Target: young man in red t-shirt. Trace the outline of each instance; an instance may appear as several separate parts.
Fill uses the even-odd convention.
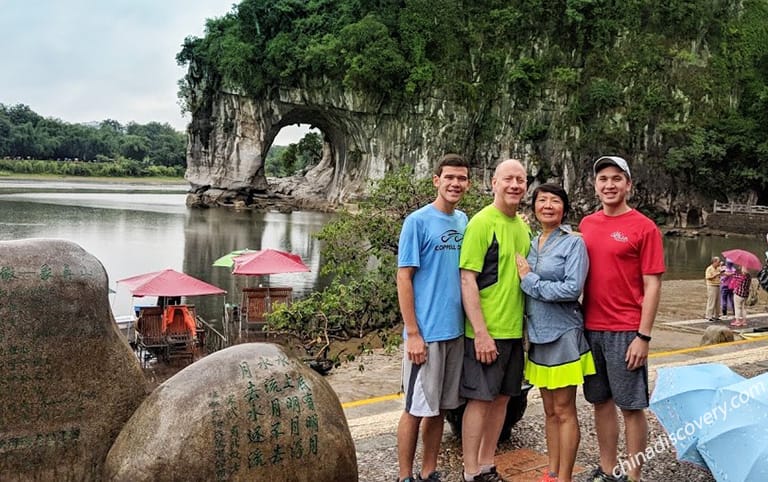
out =
[[[585,284],[583,303],[586,333],[595,359],[597,374],[586,378],[584,385],[585,398],[593,405],[600,455],[600,465],[592,475],[592,481],[639,480],[648,431],[645,410],[648,406],[647,359],[651,332],[660,299],[661,277],[665,269],[661,234],[654,222],[628,205],[627,200],[632,187],[632,180],[629,166],[623,158],[615,156],[602,156],[594,162],[595,188],[603,209],[585,217],[580,224],[590,261],[590,270]],[[619,429],[617,407],[621,410],[626,430],[626,444],[630,459],[619,464],[617,458]]]

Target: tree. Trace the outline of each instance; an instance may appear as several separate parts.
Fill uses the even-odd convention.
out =
[[[145,137],[133,134],[127,134],[122,140],[120,148],[120,153],[125,157],[129,159],[139,160],[139,161],[143,160],[148,156],[149,150],[149,143],[147,138]]]
[[[341,354],[332,345],[333,341],[361,338],[361,351],[367,348],[365,337],[375,334],[386,347],[400,344],[399,332],[394,331],[400,321],[395,281],[396,262],[399,234],[404,219],[411,212],[435,199],[435,190],[430,179],[417,179],[408,168],[402,168],[387,175],[373,186],[370,197],[361,203],[355,212],[345,211],[321,230],[317,237],[324,242],[321,254],[325,262],[322,274],[333,278],[330,286],[290,305],[282,305],[268,316],[269,329],[296,337],[311,355],[321,358],[330,353],[337,363]],[[463,199],[460,208],[470,216],[491,200],[471,190]]]
[[[107,119],[95,126],[82,124],[73,124],[52,118],[43,118],[23,104],[8,107],[0,103],[0,156],[17,157],[44,160],[80,160],[106,162],[117,161],[121,156],[143,162],[146,167],[154,165],[171,168],[167,169],[143,170],[143,176],[150,172],[176,175],[186,165],[186,137],[166,123],[151,122],[145,125],[132,123],[125,127],[115,120]],[[95,175],[95,171],[83,166],[69,167],[67,172],[61,172],[57,166],[38,162],[34,167],[37,173],[51,172],[80,175],[86,172],[90,175]],[[136,167],[132,164],[129,170],[117,165],[108,173],[114,175],[130,175],[125,173],[136,172]],[[20,172],[27,168],[20,165]]]
[[[2,110],[0,113],[0,157],[9,156],[11,151],[10,150],[10,141],[12,126],[10,122],[7,117],[3,116]]]
[[[290,176],[302,173],[307,167],[318,164],[322,157],[322,153],[323,145],[321,135],[314,132],[309,132],[297,143],[293,143],[286,146],[273,146],[268,153],[265,162],[265,169],[266,175],[276,177],[283,177]]]

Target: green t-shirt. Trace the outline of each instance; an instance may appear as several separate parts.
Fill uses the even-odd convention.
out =
[[[512,218],[505,215],[494,206],[490,205],[484,208],[471,219],[466,227],[460,255],[460,268],[480,273],[477,278],[480,296],[480,303],[490,336],[495,339],[508,339],[523,338],[524,294],[521,289],[514,253],[519,253],[525,258],[530,250],[531,233],[530,228],[519,215]],[[469,319],[465,319],[465,335],[470,338],[474,338],[474,333]]]

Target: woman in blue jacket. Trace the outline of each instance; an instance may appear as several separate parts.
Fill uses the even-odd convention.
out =
[[[569,211],[569,201],[566,192],[559,185],[547,183],[535,189],[532,198],[534,213],[543,230],[532,241],[530,253],[526,259],[518,255],[517,262],[522,288],[526,295],[527,332],[530,345],[525,367],[526,379],[540,389],[546,417],[545,425],[549,465],[548,472],[541,480],[546,481],[570,482],[580,439],[580,434],[576,406],[576,388],[584,382],[584,377],[595,373],[594,361],[584,334],[584,323],[579,300],[589,267],[586,247],[580,235],[573,233],[568,225],[562,224]]]

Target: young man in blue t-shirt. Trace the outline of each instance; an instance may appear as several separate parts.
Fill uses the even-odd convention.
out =
[[[446,154],[436,169],[432,180],[438,192],[434,201],[412,213],[405,219],[399,241],[397,288],[400,309],[404,324],[403,389],[405,393],[405,408],[398,425],[398,441],[399,481],[413,482],[417,480],[440,481],[436,468],[444,422],[445,412],[460,405],[459,386],[463,354],[464,316],[462,307],[459,268],[459,254],[468,216],[455,208],[470,186],[469,165],[460,155]],[[420,426],[422,433],[423,450],[421,471],[414,478],[413,467]]]

